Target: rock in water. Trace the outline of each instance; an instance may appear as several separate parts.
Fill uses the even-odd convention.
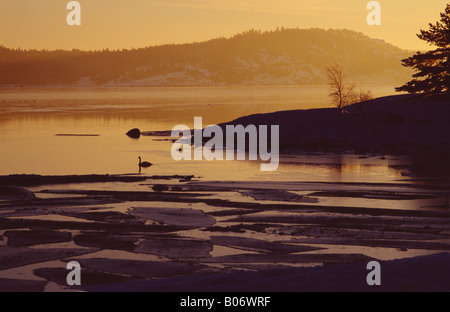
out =
[[[11,200],[28,199],[32,199],[36,198],[33,192],[30,191],[24,188],[12,185],[1,185],[0,188],[0,199],[3,200]]]
[[[169,187],[165,185],[158,184],[154,184],[156,185],[153,185],[152,189],[156,192],[161,192],[169,190]]]
[[[141,133],[139,129],[137,128],[135,128],[130,130],[125,134],[128,136],[132,138],[138,139],[139,138],[140,138]]]

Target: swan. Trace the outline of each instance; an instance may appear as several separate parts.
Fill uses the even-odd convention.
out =
[[[146,161],[142,162],[141,163],[141,158],[140,156],[138,157],[139,161],[139,167],[148,167],[152,166],[152,164]]]

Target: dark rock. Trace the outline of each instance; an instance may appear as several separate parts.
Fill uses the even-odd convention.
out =
[[[137,139],[140,138],[141,133],[139,129],[137,128],[135,128],[130,130],[125,134],[131,138]]]
[[[132,182],[145,181],[146,177],[138,177],[115,175],[98,175],[94,174],[90,175],[68,175],[56,176],[28,175],[25,174],[21,175],[16,175],[0,176],[0,186],[7,186],[7,188],[3,188],[3,192],[14,189],[10,185],[19,186],[34,186],[60,184],[85,183],[106,182]],[[2,192],[0,188],[0,197]],[[30,191],[23,189],[24,190],[31,193]]]
[[[140,207],[136,207],[131,210],[127,212],[130,214],[142,218],[154,221],[164,225],[164,227],[171,226],[179,226],[185,228],[209,227],[216,223],[215,218],[207,214],[200,210],[193,209],[173,208],[160,208]]]
[[[192,180],[193,177],[194,179],[194,176],[192,175],[190,176],[186,176],[179,180],[179,182],[188,182]]]
[[[109,284],[129,282],[139,280],[143,280],[136,277],[129,277],[111,273],[103,272],[82,268],[81,283],[83,285],[96,285]],[[40,277],[44,278],[48,280],[56,283],[60,285],[67,286],[66,278],[69,271],[64,268],[39,268],[34,270],[34,274]],[[72,286],[71,288],[77,289],[78,288],[82,288],[82,286]]]
[[[219,226],[213,226],[205,229],[202,231],[217,232],[226,232],[241,233],[245,233],[245,230],[242,225],[232,225],[230,226],[225,226],[227,227]]]
[[[127,214],[115,211],[104,211],[100,212],[85,212],[77,213],[79,212],[71,213],[66,213],[67,216],[90,220],[110,223],[133,224],[139,224],[144,225],[145,222],[134,216]]]
[[[44,230],[19,230],[15,231],[5,231],[4,236],[8,237],[8,246],[13,247],[30,246],[40,244],[67,242],[71,241],[71,233],[67,232],[54,231]]]
[[[34,199],[35,197],[34,193],[24,188],[18,186],[8,185],[0,185],[0,198],[3,199],[7,200],[26,199]]]
[[[43,292],[47,281],[40,281],[30,280],[16,279],[0,278],[0,292],[37,292]]]
[[[169,190],[169,187],[165,185],[157,184],[155,185],[153,185],[152,189],[156,192],[161,192]]]
[[[92,232],[90,233],[85,233],[75,236],[73,240],[77,245],[85,247],[95,247],[103,249],[124,250],[132,250],[136,247],[135,242],[136,244],[139,238],[131,237],[125,237],[117,235],[110,235],[103,232]]]
[[[153,278],[166,277],[191,274],[201,268],[201,266],[189,263],[166,261],[145,261],[135,260],[115,259],[94,258],[90,259],[69,259],[79,261],[81,268],[93,270],[99,272],[107,272],[111,274],[127,275],[129,276],[145,278]],[[83,284],[83,274],[82,276],[82,286]]]
[[[91,253],[99,250],[88,248],[40,248],[18,247],[0,247],[0,270],[4,270],[14,268],[31,264],[78,256]]]
[[[184,259],[203,258],[210,257],[209,252],[213,250],[213,246],[210,242],[202,241],[191,240],[169,239],[152,239],[148,240],[142,241],[139,245],[135,250],[135,252],[142,253],[152,254],[166,257],[170,259]]]
[[[280,242],[272,242],[240,236],[212,236],[211,240],[214,245],[220,245],[228,247],[252,251],[261,252],[268,252],[278,254],[288,254],[292,253],[310,251],[324,249],[320,247],[315,247],[304,245],[292,244],[288,244]]]

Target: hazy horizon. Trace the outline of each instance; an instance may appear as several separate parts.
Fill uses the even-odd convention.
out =
[[[410,50],[425,50],[431,48],[415,36],[420,30],[428,28],[428,23],[433,23],[439,20],[439,15],[445,8],[446,0],[436,0],[431,3],[418,0],[409,1],[406,6],[403,1],[393,0],[387,2],[379,1],[381,5],[381,26],[369,26],[366,21],[368,0],[351,0],[340,3],[330,0],[309,1],[305,0],[285,0],[280,3],[273,0],[262,0],[257,2],[248,0],[223,2],[215,0],[173,0],[169,1],[153,0],[149,1],[135,0],[125,2],[118,0],[103,0],[79,1],[81,8],[81,26],[68,26],[65,20],[69,12],[66,8],[68,1],[57,2],[50,0],[35,2],[21,0],[1,0],[0,5],[0,44],[11,49],[83,50],[124,49],[141,48],[169,44],[181,44],[206,41],[222,37],[228,38],[251,29],[266,31],[274,30],[278,27],[307,29],[311,28],[334,29],[347,29],[363,33],[371,38],[383,40],[400,48]]]
[[[405,49],[383,39],[371,37],[365,33],[351,29],[341,28],[342,29],[335,28],[331,28],[327,29],[318,27],[300,28],[289,28],[281,26],[274,29],[263,30],[257,29],[247,29],[231,35],[229,36],[219,36],[208,38],[204,40],[200,41],[195,41],[175,43],[165,43],[152,45],[148,45],[140,47],[118,48],[101,48],[97,49],[75,48],[66,48],[68,49],[60,48],[51,49],[45,48],[32,48],[14,47],[8,46],[0,42],[0,46],[2,46],[7,49],[17,50],[21,50],[54,51],[66,51],[77,50],[85,52],[101,52],[105,50],[115,51],[119,51],[123,50],[128,51],[136,49],[142,49],[173,45],[177,46],[186,45],[198,44],[207,42],[219,39],[224,39],[228,40],[240,35],[244,35],[251,31],[261,31],[261,33],[266,33],[275,32],[280,29],[291,30],[297,29],[302,30],[309,30],[318,29],[326,31],[347,31],[345,30],[361,33],[371,39],[384,41],[386,44],[391,45],[402,50],[409,51],[416,51],[413,49]]]

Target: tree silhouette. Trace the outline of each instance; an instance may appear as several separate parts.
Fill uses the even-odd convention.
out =
[[[356,96],[354,91],[355,85],[348,82],[348,78],[342,66],[338,64],[334,65],[326,69],[326,73],[328,78],[328,82],[330,89],[329,95],[331,98],[333,104],[342,109],[343,107],[351,104],[355,102]]]
[[[397,91],[405,91],[410,93],[443,94],[449,92],[450,84],[450,5],[448,3],[444,13],[440,13],[442,19],[435,24],[429,24],[429,30],[421,30],[417,36],[431,45],[437,46],[437,49],[424,53],[418,52],[413,56],[406,59],[402,60],[404,66],[413,68],[418,72],[413,75],[414,79],[400,87],[396,88]]]

